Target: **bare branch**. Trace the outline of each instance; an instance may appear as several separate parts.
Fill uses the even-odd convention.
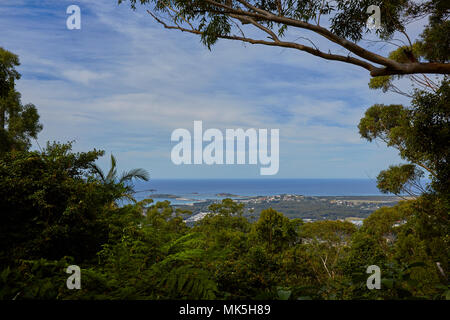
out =
[[[276,35],[273,31],[266,27],[258,23],[254,20],[251,18],[238,18],[238,19],[246,21],[252,24],[261,30],[265,32],[270,35],[271,38],[275,41],[279,41],[278,37]],[[230,16],[234,17],[233,15]]]

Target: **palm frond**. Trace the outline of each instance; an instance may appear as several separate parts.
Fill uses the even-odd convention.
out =
[[[124,172],[121,177],[119,181],[121,182],[125,182],[129,181],[133,179],[137,179],[147,181],[149,180],[149,174],[146,170],[141,168],[136,168],[138,169],[133,169],[127,172],[127,171]]]
[[[99,167],[95,164],[91,164],[91,167],[95,173],[99,176],[103,183],[104,182],[106,181],[104,173],[100,167]]]
[[[111,167],[106,178],[107,181],[110,182],[114,182],[117,176],[116,164],[117,164],[115,157],[111,154]]]
[[[122,198],[124,198],[134,203],[135,205],[137,202],[137,201],[133,195],[128,193],[124,193],[126,194],[123,194]]]

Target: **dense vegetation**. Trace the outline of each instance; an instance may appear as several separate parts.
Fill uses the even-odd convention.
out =
[[[405,201],[394,207],[380,209],[367,218],[360,230],[349,222],[323,221],[304,224],[300,219],[289,219],[273,209],[264,210],[257,221],[252,223],[242,216],[244,206],[229,199],[210,206],[211,214],[191,228],[187,227],[180,216],[186,213],[173,210],[169,202],[153,203],[149,200],[123,206],[112,205],[130,189],[121,182],[102,181],[91,165],[102,152],[72,153],[70,144],[49,144],[43,152],[15,151],[2,154],[0,160],[0,210],[2,217],[0,236],[1,247],[0,298],[5,299],[49,298],[66,299],[254,299],[301,299],[426,298],[439,299],[448,294],[447,273],[449,269],[448,222],[448,207],[437,195],[429,194],[414,201]],[[82,267],[82,290],[67,290],[65,268],[73,263]],[[381,290],[367,290],[365,269],[373,263],[381,267],[383,280]]]
[[[448,224],[445,219],[448,214],[433,197],[401,203],[395,207],[380,209],[364,221],[364,226],[358,229],[352,223],[337,221],[323,221],[304,224],[300,219],[288,219],[283,214],[271,209],[263,211],[256,222],[251,223],[242,216],[243,207],[229,199],[210,206],[211,214],[191,228],[187,227],[180,216],[181,212],[175,212],[167,201],[154,204],[149,200],[121,207],[110,205],[112,190],[89,176],[88,162],[95,158],[95,153],[75,155],[69,152],[69,146],[53,145],[42,153],[15,153],[14,159],[2,157],[1,163],[2,218],[1,243],[2,248],[0,282],[0,298],[5,299],[24,298],[91,299],[255,299],[349,299],[372,298],[443,298],[448,290],[445,274],[448,270]],[[65,268],[73,263],[82,267],[82,288],[78,290],[67,290]],[[380,265],[383,280],[381,290],[367,290],[365,269],[372,264]],[[397,227],[396,222],[404,220],[408,222]],[[86,177],[79,175],[84,170]]]

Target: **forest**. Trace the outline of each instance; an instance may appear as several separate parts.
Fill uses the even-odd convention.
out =
[[[153,204],[151,199],[119,207],[118,200],[131,194],[123,183],[105,183],[91,172],[90,164],[102,153],[97,151],[75,154],[70,151],[70,144],[52,144],[42,152],[12,152],[3,156],[1,162],[1,204],[3,220],[1,227],[1,253],[0,294],[2,299],[379,299],[445,299],[449,293],[446,275],[448,268],[448,206],[436,195],[425,195],[414,201],[404,201],[393,207],[382,208],[370,215],[359,230],[350,222],[326,221],[303,223],[301,219],[289,219],[273,209],[264,210],[257,221],[251,223],[242,216],[243,206],[227,199],[210,207],[212,213],[189,228],[180,216],[187,212],[175,212],[168,201]],[[367,290],[365,269],[370,265],[378,265],[382,271],[381,290]],[[66,267],[74,264],[81,267],[81,290],[69,290],[66,286]],[[405,224],[396,227],[395,221],[406,220]]]

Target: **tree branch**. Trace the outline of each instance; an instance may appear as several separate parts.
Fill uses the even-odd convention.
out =
[[[339,61],[347,63],[356,65],[364,68],[370,71],[376,69],[374,66],[367,62],[353,57],[339,55],[328,53],[323,52],[315,48],[296,43],[288,42],[277,40],[271,41],[263,40],[259,40],[251,38],[241,36],[231,35],[233,36],[225,35],[218,35],[218,38],[226,39],[231,40],[236,40],[248,43],[255,44],[262,44],[264,45],[291,48],[306,52],[319,57],[329,60]],[[151,12],[152,11],[146,10],[156,21],[164,26],[164,28],[170,29],[174,29],[199,35],[204,33],[200,31],[195,29],[190,29],[184,28],[180,26],[174,26],[168,25]]]
[[[208,8],[204,11],[227,15],[232,18],[239,20],[243,24],[250,23],[259,29],[269,34],[273,41],[256,40],[250,38],[227,35],[219,35],[218,38],[234,40],[238,40],[249,43],[292,48],[297,49],[328,60],[334,60],[353,64],[364,68],[369,71],[371,76],[401,75],[412,74],[450,74],[450,64],[446,63],[422,63],[418,62],[404,63],[400,63],[394,60],[387,58],[365,49],[357,44],[339,36],[327,29],[319,25],[315,25],[281,15],[280,12],[274,13],[254,6],[244,0],[235,0],[248,10],[233,7],[231,2],[226,4],[217,2],[213,0],[204,0],[204,2],[218,9]],[[311,31],[344,48],[355,55],[360,58],[325,53],[316,49],[292,42],[280,41],[271,29],[262,25],[260,21],[275,23]],[[189,29],[179,26],[170,26],[157,19],[156,20],[163,24],[165,28],[183,31],[201,35],[202,32],[192,27]],[[373,63],[381,66],[376,66],[371,63]]]

